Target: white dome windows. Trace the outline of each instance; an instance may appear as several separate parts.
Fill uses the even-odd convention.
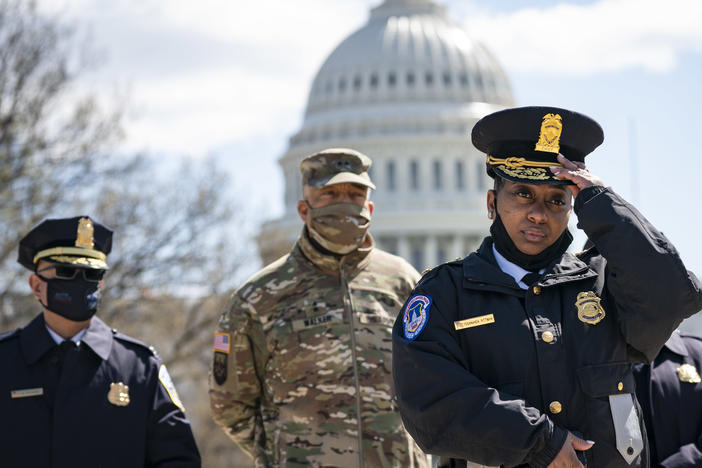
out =
[[[357,70],[341,72],[330,78],[318,77],[311,91],[308,113],[321,109],[342,105],[361,105],[399,99],[406,100],[439,100],[475,102],[495,102],[503,100],[511,102],[509,89],[503,89],[507,84],[501,76],[486,75],[480,72],[467,69],[420,69],[392,68],[386,69],[380,68],[365,72]]]
[[[433,189],[436,191],[441,191],[443,187],[442,188],[443,183],[442,178],[442,167],[441,160],[435,159],[432,165],[432,175]]]
[[[389,89],[390,88],[394,88],[396,84],[397,80],[397,76],[395,72],[394,71],[390,71],[387,76],[387,81]]]
[[[415,81],[415,76],[414,72],[410,71],[408,71],[406,75],[406,84],[408,88],[410,88],[414,87]]]
[[[387,178],[385,187],[388,192],[392,192],[396,191],[397,187],[396,180],[396,172],[395,161],[389,160],[386,164],[386,176]]]
[[[448,71],[444,72],[442,76],[443,80],[443,83],[445,87],[450,88],[452,85],[452,75]]]
[[[376,73],[372,73],[370,76],[369,84],[371,89],[377,89],[379,81],[378,74]]]
[[[410,189],[414,191],[420,191],[420,179],[419,162],[416,160],[410,160]]]
[[[362,83],[362,79],[360,75],[356,75],[353,80],[353,88],[355,92],[356,92],[360,91]]]

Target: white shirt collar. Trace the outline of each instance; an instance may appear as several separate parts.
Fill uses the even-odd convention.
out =
[[[521,280],[529,271],[509,261],[500,254],[495,247],[493,242],[492,248],[494,256],[501,270],[505,273],[513,277],[518,286],[522,289],[528,289],[529,286],[522,282]],[[546,268],[541,268],[538,273],[543,273]]]
[[[59,335],[49,327],[45,325],[49,333],[52,338],[56,343],[58,345],[64,341],[64,338]],[[81,340],[87,331],[87,328],[84,328],[71,338],[71,342],[72,341],[78,345],[79,345]]]

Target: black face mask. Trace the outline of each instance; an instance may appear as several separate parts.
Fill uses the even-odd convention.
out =
[[[546,267],[561,257],[566,251],[574,238],[567,228],[555,242],[538,254],[534,255],[529,255],[522,252],[518,249],[509,235],[501,220],[498,213],[490,229],[491,235],[496,248],[507,260],[527,270],[534,272]]]
[[[80,276],[71,280],[45,278],[40,275],[38,275],[47,285],[47,304],[41,304],[47,309],[72,321],[79,322],[89,320],[97,311],[100,299],[99,282],[95,281],[87,281]]]

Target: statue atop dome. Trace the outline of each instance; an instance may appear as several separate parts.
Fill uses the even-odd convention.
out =
[[[432,0],[385,0],[382,4],[372,9],[370,20],[386,18],[392,16],[408,16],[418,14],[432,14],[444,17],[446,16],[446,10],[444,6],[437,4]]]

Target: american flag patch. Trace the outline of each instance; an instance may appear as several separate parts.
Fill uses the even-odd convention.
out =
[[[229,354],[230,350],[230,334],[228,333],[216,332],[215,334],[214,345],[213,350],[217,352],[221,352]]]

